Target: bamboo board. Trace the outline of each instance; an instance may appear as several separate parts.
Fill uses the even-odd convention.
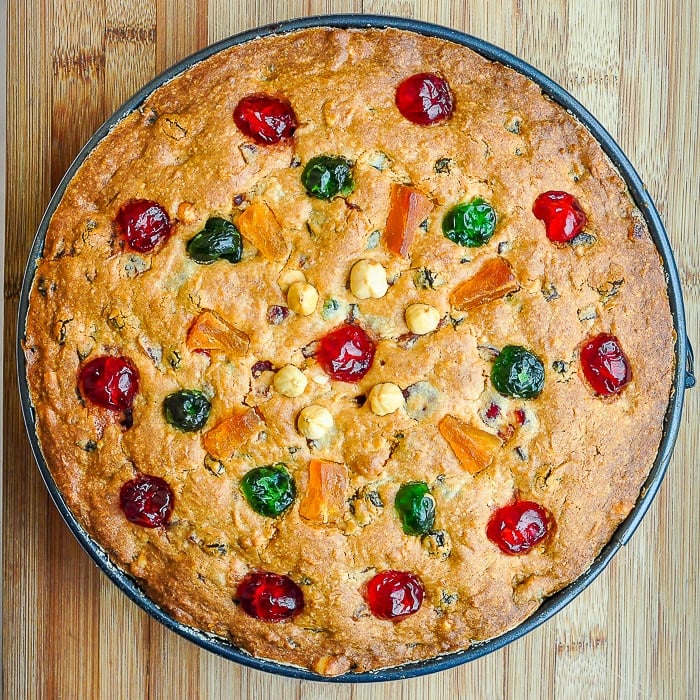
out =
[[[51,193],[78,150],[100,123],[129,95],[169,65],[205,45],[248,28],[290,17],[333,12],[390,13],[440,23],[490,40],[535,65],[578,97],[615,137],[643,177],[665,220],[684,284],[690,338],[700,348],[700,252],[695,240],[700,164],[700,3],[692,0],[476,0],[463,3],[446,0],[289,0],[9,0],[7,59],[7,185],[4,256],[5,275],[3,509],[3,697],[64,699],[179,698],[256,698],[430,700],[449,698],[700,698],[700,604],[698,536],[700,529],[700,480],[697,475],[699,391],[688,392],[683,429],[664,485],[638,532],[591,587],[554,619],[509,647],[462,667],[433,676],[372,686],[329,685],[278,678],[228,662],[192,646],[152,620],[114,588],[82,552],[51,504],[33,461],[20,416],[14,365],[15,321],[22,274],[29,245]]]

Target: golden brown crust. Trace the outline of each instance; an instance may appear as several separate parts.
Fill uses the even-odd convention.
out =
[[[581,575],[632,507],[657,451],[672,379],[673,328],[660,258],[619,176],[587,130],[524,77],[456,45],[398,30],[312,29],[260,40],[223,51],[158,89],[99,144],[69,185],[52,219],[32,291],[25,342],[28,376],[41,446],[56,482],[78,519],[120,566],[141,580],[152,598],[181,621],[227,637],[252,653],[333,674],[388,666],[460,649],[513,627],[535,611],[542,599]],[[253,513],[238,489],[239,479],[253,466],[285,461],[303,495],[311,457],[348,465],[350,478],[348,509],[339,523],[316,527],[299,516],[299,500],[278,520]],[[246,244],[243,263],[199,266],[185,254],[185,244],[213,214],[234,220],[255,197],[272,209],[292,253],[284,260],[267,259]],[[211,468],[199,434],[177,432],[162,419],[162,398],[180,388],[201,388],[213,396],[209,428],[244,405],[257,406],[268,427],[261,438]],[[131,430],[123,430],[114,416],[80,403],[75,381],[83,358],[117,352],[131,357],[141,377]],[[481,417],[492,399],[505,411],[524,407],[528,421],[506,441],[491,466],[472,476],[463,469],[436,427],[447,412],[490,431]],[[345,319],[354,303],[358,321],[379,340],[373,368],[358,385],[327,381],[315,360],[301,351]],[[557,519],[555,536],[525,556],[506,557],[484,536],[489,515],[516,495],[543,504]],[[255,567],[290,575],[304,590],[305,610],[294,622],[270,624],[246,616],[234,602],[237,582]],[[616,400],[595,398],[578,375],[577,349],[586,337],[601,331],[616,333],[632,365],[633,381]],[[253,149],[230,117],[240,98],[255,91],[283,95],[293,104],[300,125],[292,141]],[[541,398],[528,401],[498,397],[491,386],[483,347],[511,344],[527,345],[543,359],[547,378]],[[435,203],[427,231],[417,235],[407,259],[367,244],[387,221],[392,181],[411,183]],[[426,128],[410,124],[394,107],[394,90],[403,78],[426,70],[448,78],[458,108],[447,124]],[[140,196],[158,201],[176,222],[170,242],[146,256],[121,250],[111,223],[123,202]],[[361,589],[376,570],[413,570],[425,583],[426,599],[419,612],[396,625],[370,616]],[[137,470],[166,478],[175,492],[175,511],[168,529],[146,530],[126,521],[118,506],[119,489]],[[530,207],[539,192],[564,189],[575,195],[587,213],[594,245],[558,247],[548,242]],[[441,220],[450,207],[477,194],[487,198],[500,215],[495,237],[483,248],[463,249],[442,236]],[[450,310],[449,294],[498,253],[511,263],[520,291],[463,313]],[[445,547],[402,533],[392,502],[401,482],[427,481],[438,504],[435,528],[447,532]],[[325,202],[308,198],[300,182],[300,167],[318,154],[340,154],[354,161],[356,188],[351,197]],[[186,347],[187,329],[204,308],[213,311],[250,337],[249,352],[239,359],[193,352]],[[301,269],[320,294],[319,309],[309,317],[292,314],[278,326],[265,321],[269,305],[287,305],[277,279],[284,268]],[[393,284],[384,298],[357,301],[347,287],[351,266],[364,257],[383,263]],[[272,390],[270,371],[253,380],[250,369],[257,360],[303,368],[310,382],[299,398],[287,398]],[[381,418],[354,399],[384,381],[411,389],[405,408]],[[298,412],[312,402],[330,409],[336,424],[328,439],[309,444],[295,429]],[[405,307],[417,301],[433,305],[448,321],[435,332],[406,342]],[[336,313],[320,312],[329,297],[339,302]],[[366,498],[368,490],[379,493],[383,508]],[[426,267],[434,285],[421,285]]]

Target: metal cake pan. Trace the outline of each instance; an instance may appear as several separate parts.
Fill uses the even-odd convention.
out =
[[[681,286],[673,254],[661,218],[642,181],[619,146],[595,118],[573,97],[560,86],[535,68],[508,52],[480,39],[439,25],[391,16],[346,14],[308,17],[272,24],[238,34],[205,48],[173,66],[150,82],[120,107],[96,132],[81,150],[56,189],[44,214],[29,254],[20,296],[17,340],[17,365],[22,411],[33,453],[52,499],[72,533],[96,564],[122,592],[160,623],[202,648],[249,667],[293,678],[337,682],[381,682],[414,677],[449,669],[488,654],[518,639],[545,622],[579,595],[604,569],[621,546],[627,543],[649,508],[663,480],[679,430],[685,390],[695,385],[692,350],[687,335]],[[178,622],[149,598],[134,579],[112,563],[107,553],[87,533],[72,514],[54,481],[40,449],[35,429],[35,415],[28,388],[23,348],[29,297],[37,261],[41,257],[49,224],[70,180],[95,147],[122,118],[139,107],[153,91],[197,63],[225,49],[260,37],[285,33],[312,27],[357,28],[396,28],[449,41],[472,49],[489,60],[499,62],[519,72],[539,85],[543,93],[573,114],[597,140],[626,183],[634,201],[644,217],[663,263],[676,335],[674,383],[665,418],[663,434],[658,453],[635,506],[584,574],[546,600],[532,616],[513,629],[493,639],[478,643],[465,650],[381,670],[325,677],[306,669],[252,656],[224,640]]]

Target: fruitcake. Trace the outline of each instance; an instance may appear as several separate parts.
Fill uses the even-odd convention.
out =
[[[83,161],[54,211],[34,274],[23,344],[37,435],[48,467],[66,503],[90,536],[174,619],[224,639],[254,655],[333,675],[382,668],[461,650],[513,628],[534,613],[545,598],[582,575],[633,507],[658,450],[674,367],[674,329],[660,256],[622,178],[588,130],[524,75],[455,43],[398,29],[313,28],[263,37],[221,50],[161,85],[116,124]]]

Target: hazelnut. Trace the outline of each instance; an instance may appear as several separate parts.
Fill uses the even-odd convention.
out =
[[[306,277],[303,271],[295,269],[285,269],[280,275],[278,279],[278,284],[282,292],[286,294],[293,283],[298,282],[306,282]]]
[[[287,293],[287,303],[290,309],[296,313],[303,316],[307,316],[313,313],[317,305],[319,296],[315,287],[307,282],[297,281],[291,284]]]
[[[283,395],[292,398],[299,396],[303,393],[307,385],[307,379],[303,373],[294,365],[287,365],[276,372],[273,380],[274,389]]]
[[[350,287],[352,292],[357,299],[380,298],[386,294],[388,287],[386,272],[384,268],[380,263],[369,260],[360,260],[353,267],[350,274]]]
[[[405,311],[405,320],[408,327],[411,332],[417,335],[422,335],[434,331],[437,327],[440,321],[440,313],[436,308],[430,305],[420,303],[416,303],[408,306]]]
[[[305,437],[312,440],[316,440],[321,438],[332,428],[334,423],[333,416],[327,408],[319,405],[309,405],[300,412],[297,422],[297,426],[300,433]]]
[[[403,393],[400,387],[393,383],[382,383],[374,386],[371,391],[368,398],[371,410],[377,415],[382,416],[390,414],[394,412],[404,405],[404,398]]]

